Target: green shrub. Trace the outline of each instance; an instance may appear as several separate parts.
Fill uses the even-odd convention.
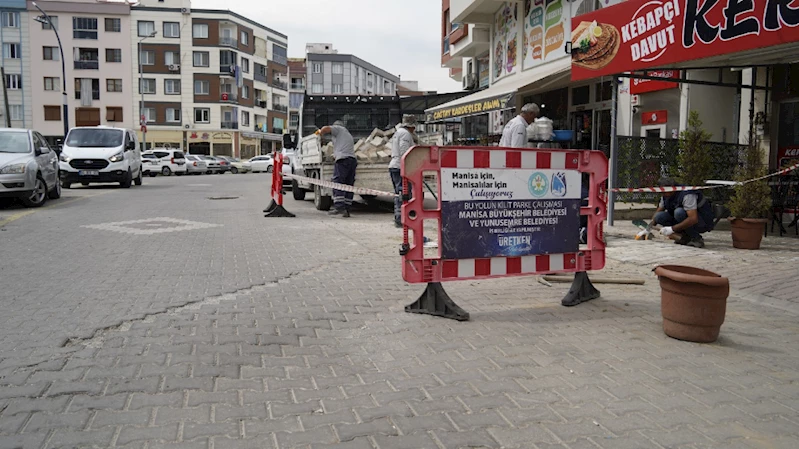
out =
[[[702,129],[702,122],[697,111],[693,110],[689,113],[687,128],[680,133],[679,145],[680,149],[679,154],[677,159],[679,170],[677,178],[682,185],[695,186],[704,185],[705,181],[709,178],[712,172],[712,156],[709,151],[707,143],[713,135]]]
[[[768,214],[771,207],[771,191],[766,179],[735,186],[733,195],[730,201],[729,207],[732,217],[741,218],[768,218]],[[763,152],[757,140],[749,143],[745,148],[743,164],[736,169],[735,181],[741,182],[757,178],[767,174],[767,169],[763,164]]]

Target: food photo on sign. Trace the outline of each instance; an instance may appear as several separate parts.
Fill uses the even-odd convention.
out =
[[[443,259],[463,259],[570,253],[578,251],[579,241],[581,186],[581,174],[573,170],[550,170],[441,168],[442,185],[441,204],[442,229],[441,234],[441,253]]]
[[[612,25],[608,24],[593,22],[580,22],[572,33],[572,64],[593,70],[605,67],[611,62],[618,52],[620,47],[620,38],[618,29]]]

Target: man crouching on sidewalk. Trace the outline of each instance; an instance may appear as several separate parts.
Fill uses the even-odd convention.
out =
[[[660,232],[671,239],[677,244],[703,248],[705,244],[701,234],[712,230],[714,217],[711,204],[700,191],[688,190],[676,192],[664,192],[650,226],[657,224],[663,226]],[[674,187],[678,184],[671,178],[663,178],[657,183],[661,187]]]

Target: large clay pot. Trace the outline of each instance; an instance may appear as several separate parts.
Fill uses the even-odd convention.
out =
[[[661,289],[661,308],[663,320],[663,329],[666,335],[676,339],[709,344],[717,339],[726,314],[726,301],[729,294],[729,279],[712,272],[692,267],[675,265],[660,265],[654,270],[660,281]]]
[[[731,229],[733,244],[734,247],[740,249],[759,249],[764,231],[764,227],[768,220],[764,219],[734,218],[729,218]]]

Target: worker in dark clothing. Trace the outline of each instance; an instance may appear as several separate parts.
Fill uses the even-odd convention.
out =
[[[671,239],[677,244],[703,248],[705,244],[701,234],[712,230],[714,225],[714,216],[711,204],[700,191],[687,190],[675,192],[664,192],[658,207],[650,225],[657,224],[663,226],[660,232]],[[663,178],[657,184],[662,187],[673,187],[677,185],[675,181],[669,178]]]
[[[341,121],[335,121],[332,126],[325,126],[316,132],[319,134],[325,134],[330,133],[332,136],[335,160],[333,182],[352,186],[354,185],[357,165],[357,161],[354,151],[354,139]],[[334,207],[329,213],[329,215],[339,215],[345,218],[350,217],[350,211],[353,201],[354,193],[333,189],[333,197]]]

